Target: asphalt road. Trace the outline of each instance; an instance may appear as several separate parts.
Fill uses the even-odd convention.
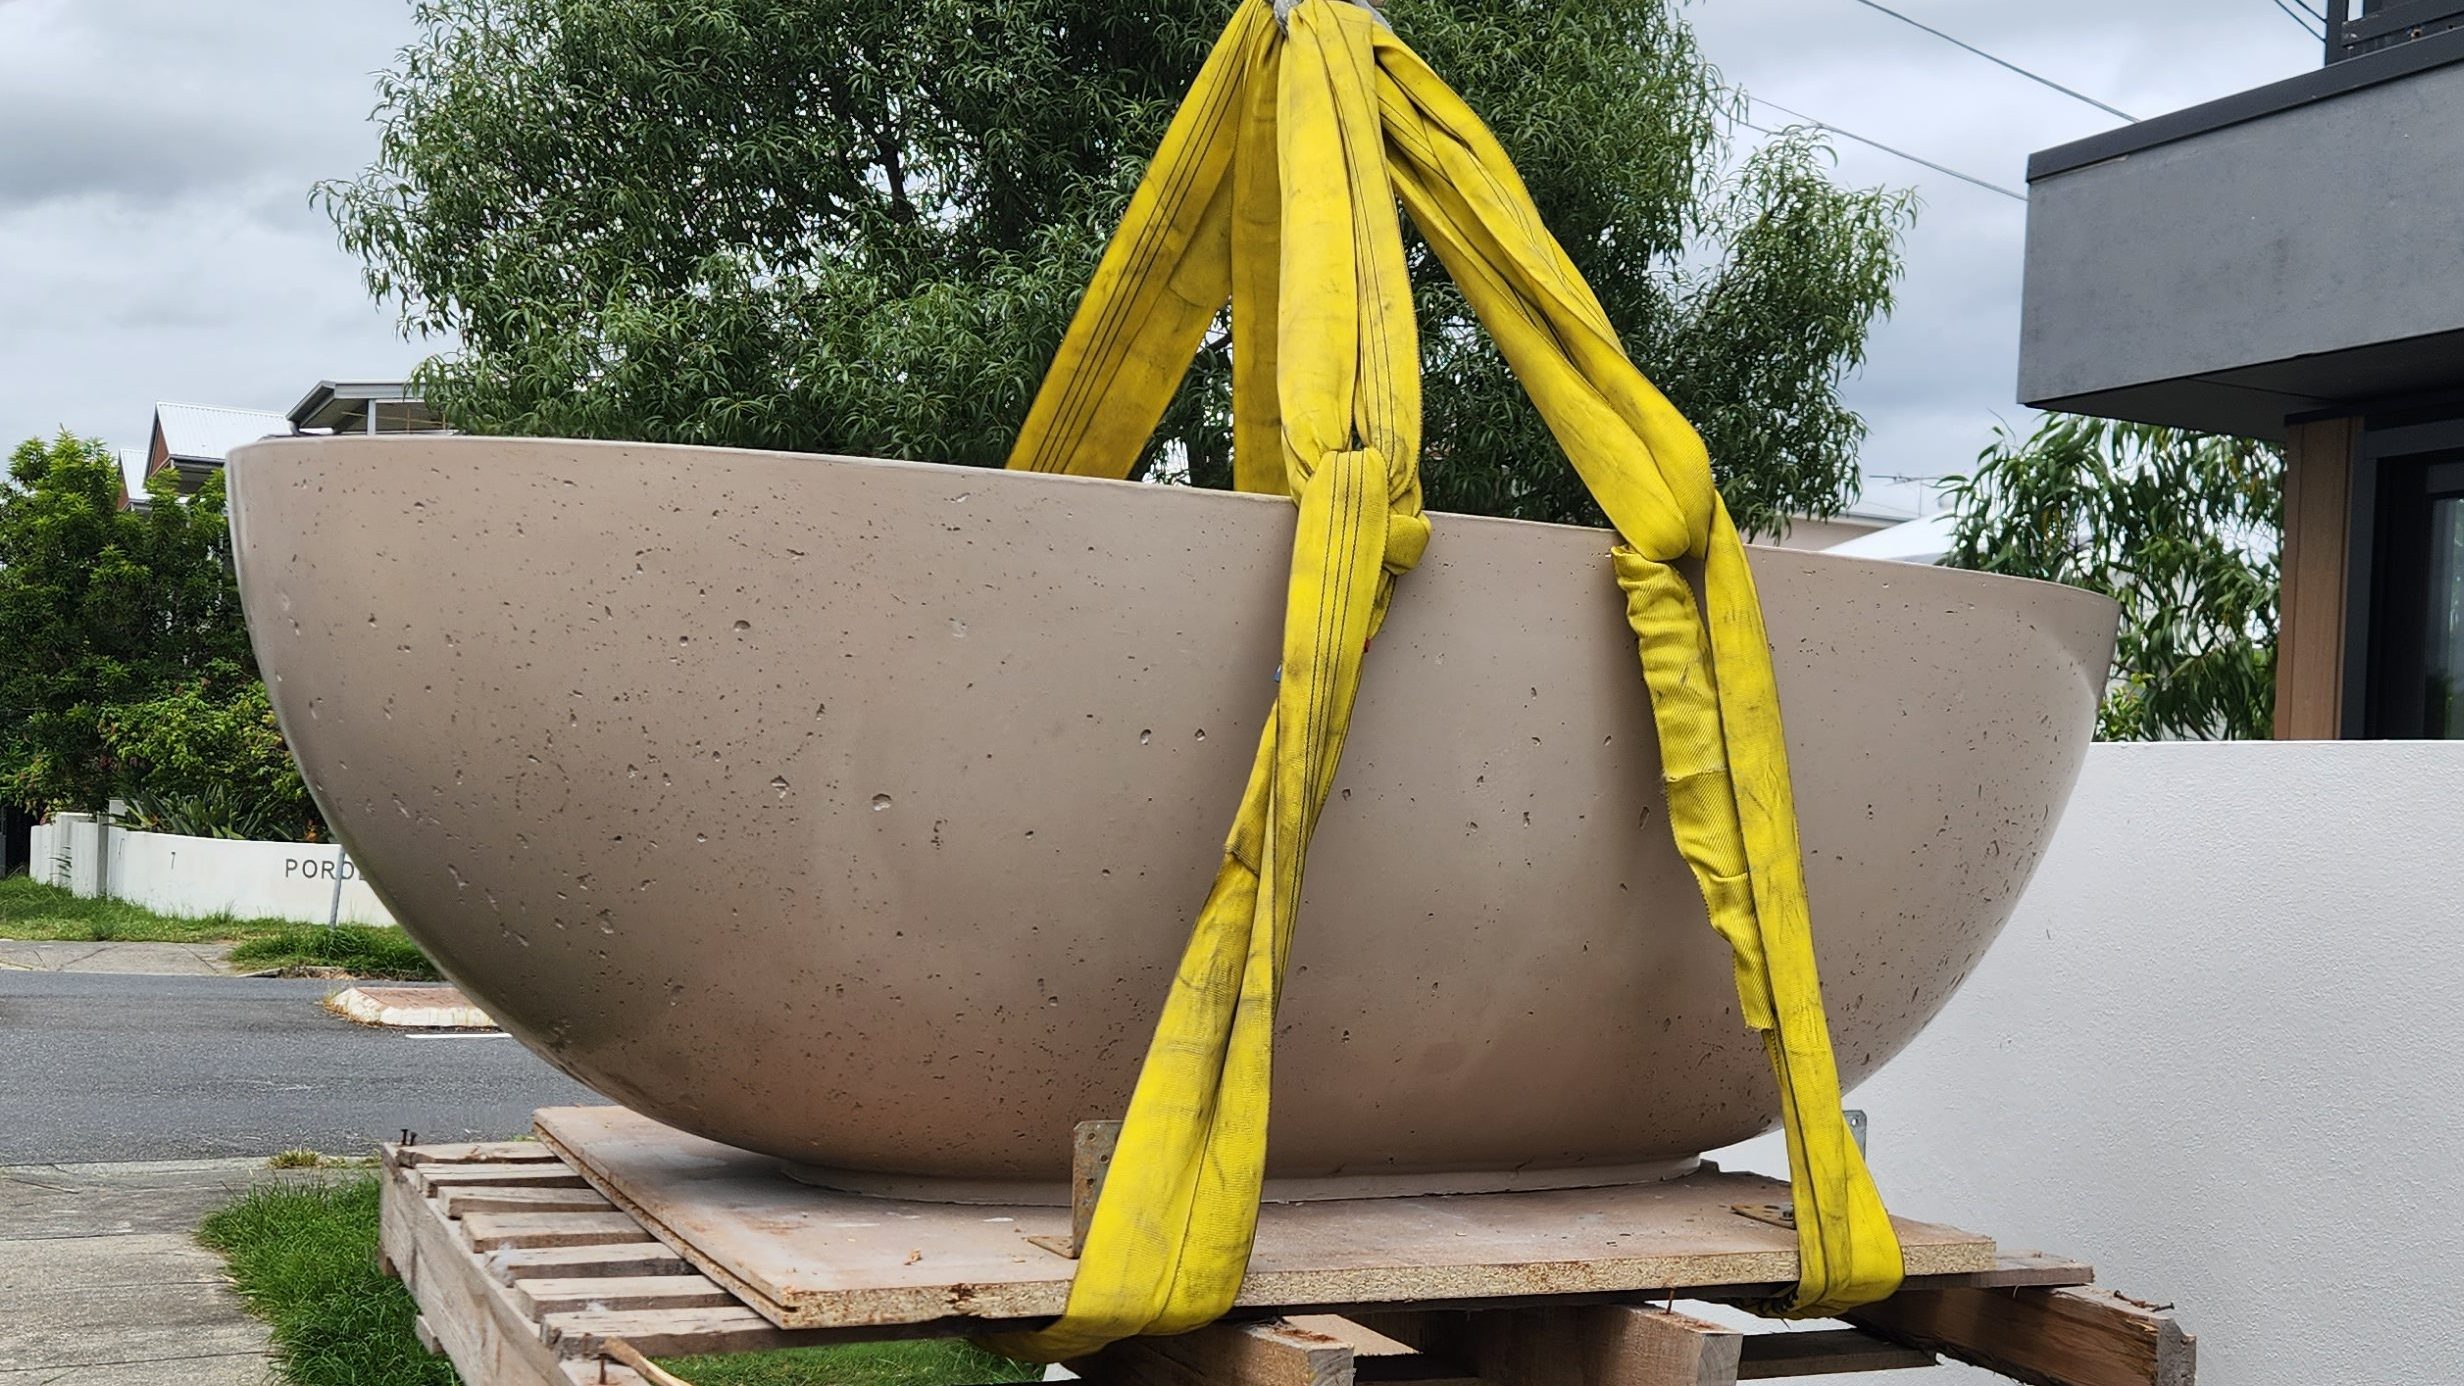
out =
[[[324,1011],[319,1002],[333,984],[319,981],[0,971],[0,1165],[264,1155],[295,1148],[358,1154],[408,1128],[427,1141],[502,1139],[525,1131],[536,1106],[601,1100],[506,1037],[422,1036],[360,1027]]]

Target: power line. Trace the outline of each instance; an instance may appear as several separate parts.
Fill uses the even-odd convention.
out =
[[[2297,0],[2298,4],[2323,26],[2327,21],[2327,16],[2308,0]]]
[[[1897,157],[2024,203],[2028,200],[2025,194],[1883,143],[1796,111],[1760,97],[1750,98],[1807,125],[1860,143]],[[1781,132],[1740,120],[1747,128],[1776,137]]]
[[[1855,0],[1860,4],[1903,22],[2049,88],[2092,106],[2126,121],[2136,121],[2137,117],[2004,59],[1879,3],[1875,0]]]
[[[2314,39],[2324,41],[2325,36],[2322,28],[2314,27],[2301,10],[2297,10],[2285,0],[2274,0],[2276,7]],[[2304,9],[2308,9],[2305,2]]]
[[[1767,106],[1809,126],[1861,143],[1908,161],[2024,203],[2028,200],[2025,194],[1869,138],[1790,109],[1760,97],[1749,97],[1754,101]],[[1775,137],[1779,132],[1741,120],[1749,128]]]

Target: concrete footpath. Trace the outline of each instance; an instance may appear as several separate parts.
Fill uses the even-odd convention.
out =
[[[47,972],[85,972],[133,975],[229,976],[237,974],[227,959],[231,944],[220,942],[198,943],[30,941],[0,938],[0,970]]]
[[[0,1386],[154,1386],[174,1380],[189,1386],[260,1386],[270,1379],[268,1333],[230,1291],[220,1258],[193,1240],[199,1221],[253,1184],[285,1176],[268,1168],[262,1158],[129,1163],[0,1166]]]

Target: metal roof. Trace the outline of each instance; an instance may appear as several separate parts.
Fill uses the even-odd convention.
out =
[[[390,429],[380,423],[378,431],[429,431],[443,426],[405,381],[325,381],[310,389],[288,412],[288,421],[297,431],[360,431],[366,428],[372,410],[381,410],[393,420]]]
[[[1958,519],[1954,512],[1943,511],[1870,532],[1832,546],[1823,552],[1832,554],[1937,565],[1949,550]]]
[[[271,435],[287,435],[293,430],[287,417],[279,412],[158,401],[154,414],[170,459],[220,464],[232,448]]]

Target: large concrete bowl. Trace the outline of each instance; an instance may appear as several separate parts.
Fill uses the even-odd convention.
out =
[[[870,1181],[1040,1182],[1065,1175],[1073,1123],[1120,1113],[1193,913],[1206,891],[1273,690],[1292,511],[1279,499],[861,459],[622,444],[463,438],[300,438],[244,446],[230,461],[240,576],[255,646],[283,726],[328,819],[403,927],[516,1037],[572,1075],[648,1115],[718,1140]],[[1279,1178],[1454,1188],[1607,1179],[1757,1134],[1778,1112],[1760,1043],[1740,1025],[1728,958],[1667,835],[1653,729],[1603,532],[1446,515],[1371,653],[1355,727],[1313,852],[1279,1033],[1270,1167]],[[1932,1017],[1999,931],[2055,825],[2090,737],[2116,617],[2108,601],[2073,589],[1955,571],[1756,549],[1793,759],[1819,956],[1844,1080],[1875,1071]]]

